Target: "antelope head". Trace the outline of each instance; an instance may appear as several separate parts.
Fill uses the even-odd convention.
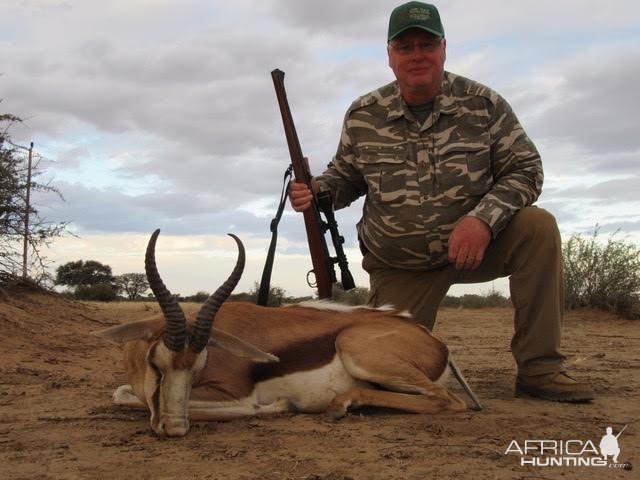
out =
[[[152,235],[148,244],[145,257],[145,270],[150,287],[158,302],[164,317],[164,329],[159,331],[151,321],[141,321],[114,327],[94,333],[119,344],[140,339],[147,343],[143,385],[131,384],[137,396],[146,403],[151,413],[151,426],[155,433],[161,436],[184,436],[189,429],[188,404],[193,383],[207,363],[207,345],[220,347],[235,355],[249,358],[257,362],[271,362],[278,361],[277,357],[262,351],[238,338],[213,327],[213,321],[220,307],[229,296],[241,277],[245,261],[244,247],[238,237],[228,234],[236,241],[239,251],[235,267],[228,278],[205,302],[197,314],[192,327],[189,331],[184,313],[178,302],[163,283],[157,268],[155,258],[155,246],[160,230],[156,230]]]

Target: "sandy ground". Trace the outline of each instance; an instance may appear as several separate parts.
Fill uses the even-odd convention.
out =
[[[337,423],[324,415],[292,415],[193,425],[189,435],[180,439],[160,439],[151,434],[146,413],[112,406],[111,391],[124,381],[120,348],[88,334],[91,330],[148,316],[157,308],[150,304],[78,304],[49,295],[16,293],[0,300],[0,479],[289,479],[336,480],[359,479],[527,479],[640,478],[639,390],[640,386],[640,324],[597,312],[579,312],[568,315],[565,327],[565,348],[574,374],[591,380],[599,398],[592,404],[574,405],[513,398],[514,365],[509,350],[512,322],[510,309],[443,310],[435,333],[446,340],[474,390],[486,406],[485,411],[426,416],[371,410],[352,413]],[[621,451],[618,462],[637,466],[631,470],[602,466],[523,466],[512,442],[524,449],[526,441],[545,440],[568,443],[575,454],[563,457],[592,458],[592,453],[579,454],[590,441],[597,447],[608,426],[616,433],[627,424],[627,428],[618,439]],[[554,454],[537,449],[523,458],[543,462]],[[447,386],[463,397],[462,389],[451,379]]]

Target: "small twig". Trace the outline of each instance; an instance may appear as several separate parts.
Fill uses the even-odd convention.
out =
[[[79,314],[80,317],[91,322],[99,324],[105,326],[109,326],[118,325],[118,322],[111,321],[107,321],[107,322],[95,319],[83,314]]]
[[[78,421],[85,421],[104,420],[108,421],[113,420],[124,420],[135,421],[139,420],[139,417],[131,416],[126,416],[122,415],[118,416],[108,415],[100,415],[98,416],[45,416],[37,417],[39,421],[57,422]]]
[[[624,335],[608,335],[600,334],[590,333],[586,335],[589,336],[597,337],[612,338],[616,338],[631,339],[640,340],[640,337],[635,337]]]
[[[469,445],[461,444],[456,444],[436,443],[431,443],[430,446],[435,447],[454,447],[469,448]],[[384,450],[393,449],[401,447],[405,447],[408,445],[404,444],[402,445],[393,445],[379,448],[378,450]],[[395,443],[398,440],[394,440]]]

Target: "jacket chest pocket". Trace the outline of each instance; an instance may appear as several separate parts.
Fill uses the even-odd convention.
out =
[[[378,203],[400,204],[406,201],[408,195],[407,186],[407,156],[405,147],[368,147],[362,149],[358,162],[368,187],[368,193]]]
[[[437,172],[438,184],[442,193],[457,197],[467,195],[482,195],[488,192],[493,184],[493,178],[491,168],[490,148],[488,144],[482,143],[457,143],[439,149],[438,154]]]

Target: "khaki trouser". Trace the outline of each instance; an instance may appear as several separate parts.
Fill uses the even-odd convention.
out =
[[[391,268],[367,252],[363,259],[363,267],[370,275],[371,295],[368,303],[374,306],[391,304],[401,309],[408,309],[420,323],[432,330],[435,324],[438,307],[451,285],[459,283],[478,283],[509,276],[511,300],[515,309],[515,332],[510,346],[520,373],[526,375],[553,373],[560,371],[565,357],[559,352],[563,309],[563,278],[560,234],[554,217],[545,210],[534,207],[526,207],[517,213],[502,232],[488,246],[482,264],[475,270],[456,270],[453,265],[427,271],[411,271]]]

